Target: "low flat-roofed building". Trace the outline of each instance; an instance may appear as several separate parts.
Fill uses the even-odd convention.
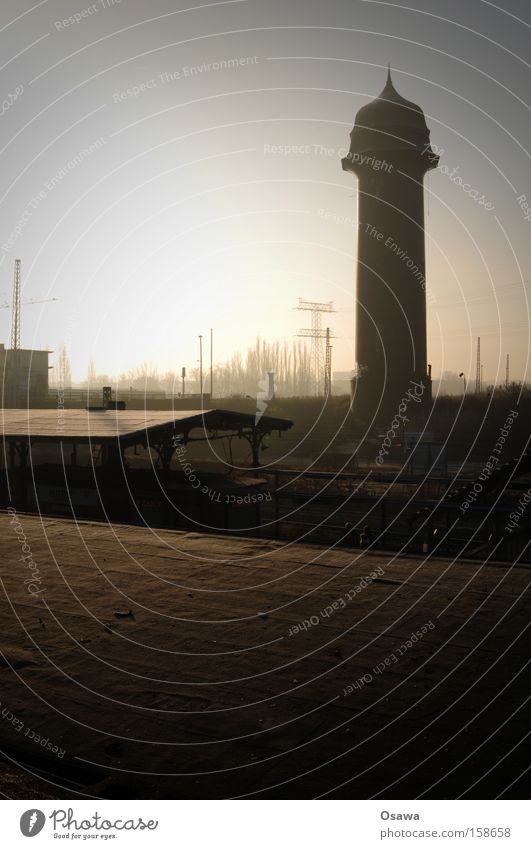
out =
[[[45,350],[21,349],[15,350],[7,348],[0,342],[0,374],[2,381],[2,407],[29,408],[44,405],[48,402],[49,380],[49,351]]]

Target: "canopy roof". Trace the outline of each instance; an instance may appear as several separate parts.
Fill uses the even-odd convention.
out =
[[[187,435],[192,429],[202,428],[208,431],[232,432],[253,429],[266,433],[276,430],[285,431],[292,427],[292,422],[286,419],[263,416],[256,423],[255,414],[216,409],[203,410],[165,411],[98,409],[28,409],[2,409],[0,413],[0,430],[5,440],[60,442],[85,442],[106,443],[119,441],[126,444],[153,443],[154,439],[175,433]]]

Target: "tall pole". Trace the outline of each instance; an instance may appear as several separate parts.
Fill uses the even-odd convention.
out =
[[[479,394],[481,390],[481,365],[480,342],[480,336],[477,339],[477,346],[476,369],[476,375],[475,390],[476,394]]]
[[[211,327],[210,332],[210,398],[212,401],[213,395],[213,330]]]
[[[203,340],[203,336],[199,334],[200,352],[200,388],[201,402],[201,406],[203,406],[203,400],[202,402],[203,392],[203,348],[202,344]]]
[[[325,374],[324,393],[326,399],[331,393],[331,359],[332,347],[330,344],[330,328],[326,327],[326,332],[325,362]]]
[[[506,382],[505,380],[506,389],[508,389],[510,384],[509,360],[509,354],[507,354],[506,359]]]

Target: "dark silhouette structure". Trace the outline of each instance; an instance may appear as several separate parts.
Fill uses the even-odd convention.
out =
[[[342,168],[358,176],[359,218],[358,228],[356,377],[353,382],[355,413],[368,423],[374,418],[379,423],[389,422],[408,391],[414,390],[418,401],[411,405],[415,412],[431,402],[431,380],[428,372],[426,344],[426,299],[423,183],[424,174],[437,166],[439,159],[430,146],[430,134],[421,108],[405,99],[395,90],[388,70],[387,82],[379,97],[358,111],[352,133],[349,153],[342,161]]]
[[[18,348],[5,348],[4,344],[0,342],[0,377],[2,381],[2,386],[0,392],[0,407],[18,408],[37,407],[45,406],[48,401],[49,383],[49,351]]]

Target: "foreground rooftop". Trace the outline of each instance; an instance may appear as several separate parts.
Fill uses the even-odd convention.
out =
[[[167,432],[185,434],[194,429],[229,431],[256,427],[265,432],[290,429],[292,422],[286,419],[261,416],[257,423],[255,415],[222,409],[161,411],[108,409],[104,408],[68,409],[0,409],[0,431],[5,439],[19,439],[35,441],[87,441],[100,442],[120,440],[130,442],[150,441],[149,437]]]
[[[522,673],[527,657],[523,636],[527,621],[523,595],[529,583],[529,567],[418,559],[333,548],[52,519],[5,513],[0,516],[1,633],[0,686],[3,715],[0,743],[6,761],[0,769],[5,794],[64,798],[73,794],[119,798],[331,797],[382,798],[523,796],[526,764],[521,742],[526,734]]]

